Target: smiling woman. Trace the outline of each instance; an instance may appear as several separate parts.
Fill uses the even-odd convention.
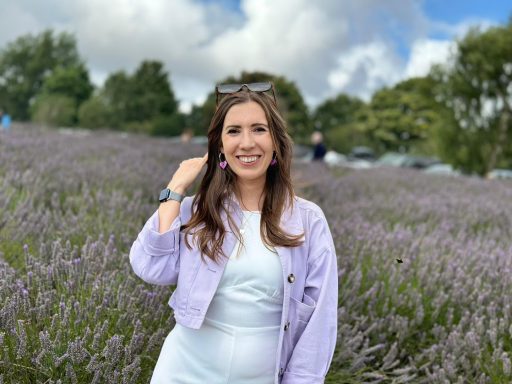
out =
[[[252,193],[247,193],[251,198],[245,207],[249,210],[259,210],[259,198],[262,194],[265,184],[267,170],[273,159],[275,151],[267,120],[263,109],[257,102],[251,101],[246,103],[235,105],[230,109],[226,115],[222,132],[222,144],[221,151],[230,167],[237,176],[237,184],[239,189],[250,189]]]
[[[234,92],[222,97],[208,130],[208,153],[202,158],[184,160],[161,195],[161,205],[145,225],[130,251],[130,261],[136,274],[150,284],[177,284],[169,303],[174,310],[176,325],[165,340],[151,380],[153,384],[222,383],[232,384],[323,383],[331,362],[336,342],[338,285],[337,262],[332,236],[322,210],[313,203],[295,196],[290,177],[292,143],[273,97],[263,92],[274,87],[255,87],[243,84],[234,86]],[[192,198],[182,196],[207,163],[207,168],[196,196]]]

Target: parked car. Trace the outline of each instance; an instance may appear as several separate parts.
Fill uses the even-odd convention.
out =
[[[439,159],[432,157],[412,155],[401,153],[392,152],[388,152],[383,155],[376,161],[375,166],[384,166],[405,167],[419,169],[424,169],[434,164],[440,163]]]
[[[331,150],[329,151],[328,151],[324,157],[324,161],[327,165],[332,166],[339,166],[346,165],[347,161],[347,157],[344,155],[335,151]]]
[[[419,169],[425,169],[431,166],[436,164],[440,164],[441,162],[439,159],[431,157],[424,156],[420,156],[408,155],[404,160],[402,166],[405,167]]]
[[[374,166],[374,162],[372,161],[361,159],[352,159],[354,160],[347,161],[342,164],[345,167],[356,169],[364,169],[373,168]]]
[[[439,164],[434,164],[428,167],[423,171],[426,173],[431,174],[435,174],[451,176],[460,176],[460,171],[454,169],[452,165],[443,163],[437,163]]]
[[[488,179],[512,179],[512,170],[504,169],[493,169],[487,176]]]
[[[388,152],[384,154],[375,162],[375,166],[384,166],[399,167],[403,166],[403,165],[408,158],[407,154],[398,153],[394,152]]]
[[[347,158],[349,161],[360,160],[364,160],[372,162],[376,160],[376,157],[374,152],[371,148],[363,146],[358,146],[353,148]]]

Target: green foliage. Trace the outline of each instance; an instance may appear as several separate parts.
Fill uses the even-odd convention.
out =
[[[112,114],[105,102],[103,98],[99,96],[94,96],[80,105],[78,113],[79,126],[92,129],[99,128],[104,128],[113,126],[109,123],[113,120]]]
[[[49,29],[36,36],[25,35],[8,44],[6,48],[0,52],[0,103],[4,110],[8,111],[14,119],[25,120],[29,118],[30,113],[29,106],[32,99],[40,93],[46,78],[52,75],[56,68],[79,67],[81,62],[77,51],[75,38],[70,34],[63,32],[56,35]]]
[[[215,95],[210,94],[202,106],[193,105],[191,112],[187,115],[186,120],[186,126],[192,129],[196,135],[206,135],[208,130],[209,125],[214,113],[215,109]]]
[[[329,131],[343,125],[349,124],[357,120],[357,114],[366,104],[360,99],[343,94],[340,94],[332,99],[327,100],[318,106],[314,113],[313,118],[315,128],[324,132]]]
[[[121,127],[121,130],[128,132],[148,135],[151,133],[152,129],[152,121],[144,121],[142,122],[136,121],[125,122]]]
[[[158,61],[144,61],[137,69],[131,80],[133,82],[132,89],[134,93],[130,96],[133,102],[131,109],[127,111],[130,120],[137,121],[143,121],[148,120],[160,115],[170,116],[177,111],[177,104],[168,78],[168,74],[164,71],[163,64]]]
[[[182,133],[186,123],[186,119],[184,114],[179,113],[174,114],[169,116],[161,115],[156,118],[152,120],[151,131],[151,135],[158,136],[178,136]]]
[[[55,94],[42,94],[37,97],[31,109],[32,120],[39,123],[52,126],[70,126],[74,123],[76,115],[76,105],[74,100],[67,96]]]
[[[434,80],[429,77],[410,79],[398,84],[392,88],[385,88],[375,93],[371,101],[367,127],[368,133],[374,142],[374,147],[378,152],[393,151],[400,152],[437,154],[435,139],[435,128],[445,125],[445,120],[441,105],[436,102],[430,90],[435,84]]]
[[[334,98],[326,100],[325,102],[319,105],[314,113],[313,118],[315,128],[325,133],[325,139],[327,146],[339,152],[348,153],[353,146],[360,145],[366,145],[370,144],[364,132],[364,118],[367,108],[366,104],[362,101],[344,94],[341,94]]]
[[[167,74],[164,70],[162,62],[157,61],[143,61],[132,76],[128,75],[123,71],[115,72],[108,77],[96,103],[95,109],[102,109],[104,105],[108,113],[99,114],[105,118],[100,125],[109,125],[115,129],[126,129],[133,132],[152,134],[155,129],[158,134],[165,134],[176,130],[176,124],[184,120],[180,117],[173,117],[177,112],[177,104]],[[165,126],[169,126],[171,119],[173,128],[169,131]],[[157,128],[152,128],[155,123]],[[167,123],[162,122],[167,119]]]
[[[112,73],[106,80],[100,96],[105,99],[105,102],[113,118],[111,122],[113,128],[119,128],[123,122],[128,121],[127,111],[130,109],[131,98],[133,95],[133,86],[130,77],[123,71]]]
[[[452,112],[453,123],[446,127],[441,144],[441,150],[444,156],[457,166],[468,172],[487,173],[498,165],[512,165],[512,139],[510,131],[512,123],[512,90],[509,86],[512,82],[512,20],[508,25],[492,27],[483,32],[478,28],[473,29],[462,39],[458,42],[457,51],[453,56],[450,64],[433,68],[432,74],[439,82],[436,91],[437,96]]]
[[[42,91],[43,93],[64,95],[74,99],[77,105],[79,105],[88,99],[93,91],[93,87],[89,79],[89,75],[87,70],[83,64],[79,64],[75,66],[63,67],[57,67],[53,73],[44,80]]]

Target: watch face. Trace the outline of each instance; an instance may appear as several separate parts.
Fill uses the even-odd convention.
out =
[[[159,201],[162,201],[167,200],[170,193],[170,190],[168,189],[164,189],[160,192]]]

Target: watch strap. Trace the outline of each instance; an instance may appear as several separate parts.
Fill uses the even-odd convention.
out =
[[[180,202],[184,199],[185,196],[173,191],[168,188],[166,188],[161,191],[159,199],[160,202],[165,202],[169,200],[174,200]]]

